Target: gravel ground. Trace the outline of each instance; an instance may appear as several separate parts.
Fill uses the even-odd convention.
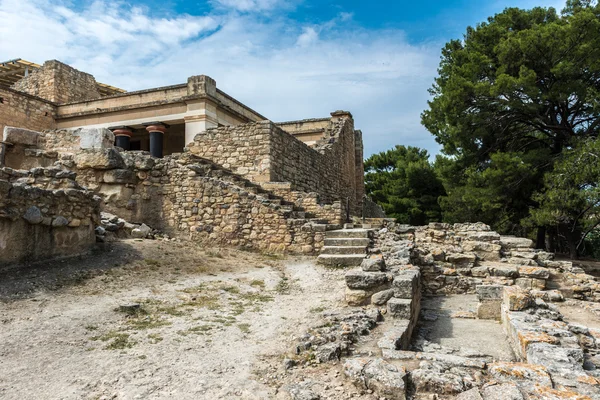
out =
[[[309,385],[315,380],[327,399],[370,398],[368,393],[359,393],[341,377],[339,365],[317,365],[284,370],[282,361],[297,337],[318,320],[323,310],[342,309],[344,288],[343,271],[334,271],[315,266],[313,258],[276,258],[254,253],[233,250],[205,249],[191,243],[141,240],[108,243],[89,257],[34,265],[29,267],[0,273],[0,399],[228,399],[232,398],[253,399],[285,398],[283,388],[299,382]]]

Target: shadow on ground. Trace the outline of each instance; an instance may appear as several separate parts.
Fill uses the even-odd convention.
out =
[[[37,292],[41,290],[53,291],[81,284],[90,279],[109,270],[116,268],[133,261],[142,259],[141,253],[127,242],[120,242],[98,243],[88,255],[74,257],[57,260],[37,262],[7,267],[0,269],[0,301],[5,302],[32,297]]]

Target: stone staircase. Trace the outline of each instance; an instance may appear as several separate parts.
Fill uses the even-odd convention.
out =
[[[372,239],[372,230],[363,228],[349,228],[351,229],[330,230],[325,233],[324,245],[317,259],[318,263],[323,265],[337,267],[358,266],[367,255],[367,251]]]
[[[202,176],[231,184],[237,186],[243,191],[253,194],[265,204],[278,209],[283,212],[286,218],[302,220],[316,224],[327,224],[327,221],[317,218],[312,214],[306,211],[302,208],[290,202],[255,183],[220,166],[209,160],[193,155],[185,155],[193,159],[193,163],[187,167]]]

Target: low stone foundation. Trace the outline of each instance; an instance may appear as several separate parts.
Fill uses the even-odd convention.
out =
[[[56,170],[39,168],[28,171],[16,171],[9,168],[0,168],[0,265],[38,261],[52,258],[73,256],[87,253],[95,243],[94,227],[99,220],[99,208],[100,198],[78,186],[73,179],[74,174],[61,172]]]

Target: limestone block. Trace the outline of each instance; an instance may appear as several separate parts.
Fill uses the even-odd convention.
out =
[[[401,271],[398,275],[394,276],[393,283],[392,285],[395,291],[394,297],[398,298],[407,299],[412,299],[420,289],[419,281],[420,277],[419,271],[415,270],[404,270],[406,271]]]
[[[512,311],[520,311],[525,309],[529,307],[533,304],[533,299],[529,291],[526,290],[519,287],[510,286],[504,288],[503,295],[503,303],[507,310]]]
[[[384,257],[368,257],[370,258],[366,258],[362,261],[360,266],[363,271],[371,272],[375,272],[384,271],[386,267],[385,266],[385,262],[383,258]]]
[[[550,273],[547,268],[531,266],[531,267],[526,266],[518,267],[519,277],[527,277],[541,279],[547,279],[550,277]]]
[[[37,145],[39,136],[41,135],[40,133],[35,131],[24,129],[7,126],[5,126],[3,133],[3,141],[13,144],[24,145],[29,146],[33,146]]]
[[[406,371],[404,367],[400,366],[395,366],[379,358],[372,360],[364,358],[347,359],[344,365],[344,373],[360,387],[371,390],[381,397],[401,400],[405,400]]]
[[[110,148],[111,149],[89,150],[81,151],[75,155],[75,163],[79,169],[86,169],[90,168],[97,169],[112,169],[123,168],[125,165],[122,157],[120,153],[114,149]]]
[[[499,261],[501,257],[500,256],[501,245],[487,242],[474,241],[466,241],[462,243],[463,251],[476,254],[479,259],[486,261]]]
[[[505,286],[501,285],[476,285],[476,291],[479,301],[502,300],[503,293]]]
[[[518,277],[518,270],[517,266],[510,265],[508,264],[496,263],[491,266],[490,271],[491,271],[491,275],[501,277],[515,278]]]
[[[390,300],[393,297],[395,293],[395,289],[390,289],[382,291],[381,291],[372,295],[371,299],[371,303],[378,306],[385,305],[389,299]]]
[[[456,400],[484,400],[482,397],[478,388],[473,388],[469,390],[461,393],[456,397]]]
[[[530,239],[511,236],[500,236],[500,244],[503,249],[507,250],[521,248],[533,248],[533,241]]]
[[[530,363],[510,362],[495,362],[488,365],[488,372],[493,379],[499,382],[515,382],[513,383],[526,382],[536,383],[544,386],[552,387],[552,381],[547,369],[543,366]]]
[[[368,272],[360,270],[351,270],[346,273],[345,276],[346,285],[351,289],[357,289],[362,290],[371,289],[375,288],[380,287],[388,283],[388,277],[385,273],[381,272]]]
[[[547,341],[541,341],[529,344],[526,349],[527,359],[529,363],[543,365],[550,373],[559,375],[565,377],[569,377],[578,372],[583,374],[583,364],[584,354],[582,348],[569,348],[553,345],[559,343],[557,339],[553,337],[552,344]]]
[[[501,310],[502,300],[488,300],[478,304],[477,313],[477,317],[480,319],[488,319],[501,320]]]
[[[514,383],[503,383],[501,384],[497,384],[485,385],[481,390],[483,396],[483,400],[524,400],[525,398],[521,392],[518,386]]]
[[[472,253],[452,253],[454,254],[449,254],[446,258],[448,262],[452,263],[455,267],[460,268],[473,267],[477,259],[476,255]]]
[[[525,289],[544,290],[545,288],[546,282],[544,279],[528,278],[524,278],[526,277],[522,278],[517,278],[515,281],[515,285]]]
[[[346,287],[345,294],[345,298],[348,305],[355,306],[360,306],[368,304],[370,297],[372,292],[369,292],[365,290],[354,290]]]
[[[410,320],[412,317],[413,303],[413,299],[397,298],[391,298],[387,303],[387,308],[388,314],[396,318]]]
[[[73,136],[78,136],[80,139],[80,149],[104,149],[113,147],[115,138],[113,133],[109,129],[103,128],[80,128],[73,131]]]

